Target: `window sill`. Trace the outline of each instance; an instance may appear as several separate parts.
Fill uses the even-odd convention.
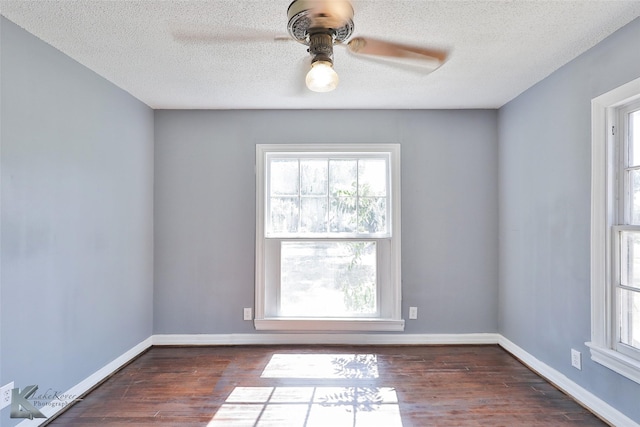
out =
[[[608,348],[602,347],[592,342],[587,342],[586,344],[590,349],[592,360],[602,365],[635,382],[640,384],[640,361],[627,356]]]
[[[404,331],[404,320],[384,319],[336,319],[314,318],[269,318],[265,319],[254,319],[255,330],[282,331],[330,332],[341,331],[352,331],[356,332],[368,331],[391,332],[395,331],[399,332]]]

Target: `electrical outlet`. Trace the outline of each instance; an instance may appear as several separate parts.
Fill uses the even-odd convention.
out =
[[[418,318],[418,308],[416,307],[409,307],[409,319],[414,320]]]
[[[244,308],[244,313],[243,311],[244,319],[245,320],[252,320],[252,308]]]
[[[571,362],[572,366],[579,370],[581,370],[581,353],[575,349],[571,349]]]
[[[0,409],[2,409],[10,405],[11,404],[12,396],[12,391],[14,387],[14,382],[12,382],[2,387],[0,387]]]

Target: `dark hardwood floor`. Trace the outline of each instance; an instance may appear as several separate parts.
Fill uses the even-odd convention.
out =
[[[223,426],[328,427],[491,426],[602,426],[607,425],[497,346],[245,346],[223,347],[154,347],[124,368],[48,424],[52,426],[191,426],[214,427]]]

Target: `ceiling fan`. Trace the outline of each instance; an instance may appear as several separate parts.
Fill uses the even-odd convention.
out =
[[[328,92],[333,90],[337,87],[339,80],[338,76],[333,67],[333,46],[345,46],[350,53],[360,56],[368,57],[417,66],[431,71],[443,64],[447,56],[447,52],[443,50],[399,44],[366,37],[355,37],[350,39],[354,29],[353,17],[355,12],[349,0],[293,0],[288,9],[288,32],[293,39],[308,46],[308,51],[311,56],[311,68],[306,76],[306,84],[309,89],[316,92]]]

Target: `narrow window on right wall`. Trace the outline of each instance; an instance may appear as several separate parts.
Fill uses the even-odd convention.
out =
[[[619,132],[613,131],[619,155],[619,165],[616,182],[618,188],[617,219],[618,225],[614,226],[612,234],[614,244],[612,254],[614,296],[615,306],[612,311],[614,315],[615,350],[640,360],[640,100],[615,109],[614,114]]]
[[[593,360],[635,381],[640,383],[640,78],[592,100],[592,137],[591,276],[592,326],[590,347]]]

